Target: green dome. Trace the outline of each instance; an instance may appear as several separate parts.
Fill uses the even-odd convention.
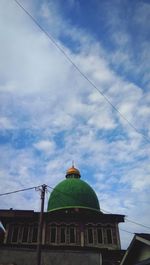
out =
[[[86,208],[94,210],[100,210],[99,202],[95,192],[94,191],[87,183],[78,178],[68,178],[58,184],[52,192],[50,196],[48,204],[48,209],[46,210],[50,211],[67,208]]]

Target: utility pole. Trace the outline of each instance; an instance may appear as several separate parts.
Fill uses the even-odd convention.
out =
[[[47,186],[48,185],[43,184],[40,190],[41,192],[41,207],[39,219],[38,231],[37,246],[37,265],[41,265],[41,256],[42,240],[43,224],[43,219],[44,207],[45,193]]]

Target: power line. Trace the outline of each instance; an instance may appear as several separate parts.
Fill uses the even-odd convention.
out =
[[[125,220],[131,223],[135,224],[139,226],[141,226],[145,228],[150,229],[150,227],[140,223],[136,222],[125,217]],[[103,209],[100,209],[103,211],[107,213],[112,214],[112,213]]]
[[[21,192],[30,190],[39,188],[43,185],[39,185],[39,186],[30,187],[30,188],[21,189],[17,190],[4,193],[1,193],[0,196],[4,196],[13,194]],[[125,217],[125,220],[132,223],[137,225],[140,226],[144,227],[145,228],[150,229],[150,227],[140,223],[136,222]],[[74,197],[69,195],[71,194],[65,193],[63,192],[58,189],[52,187],[48,185],[45,185],[48,187],[52,190],[56,190],[56,191],[65,195],[66,196],[72,197],[72,198]],[[108,213],[108,214],[112,214],[112,213],[103,209],[101,209],[102,211]],[[47,190],[49,193],[51,192],[47,189]]]
[[[135,235],[134,234],[134,233],[124,229],[120,228],[118,229],[120,230],[127,233]]]
[[[57,190],[59,192],[70,197],[74,197],[69,195],[71,194],[69,194],[65,193],[58,190],[59,189],[52,188],[52,187],[47,185],[47,187],[48,187],[53,190]],[[120,228],[119,228],[121,231],[126,232],[129,234],[133,234],[134,236],[134,233],[124,229]],[[48,189],[46,190],[50,193],[51,193]]]
[[[145,228],[150,229],[150,227],[140,223],[136,222],[125,217],[125,220],[132,223]],[[55,190],[60,193],[64,194],[66,196],[72,197],[73,199],[73,196],[69,195],[71,194],[65,193],[63,192],[58,189],[56,189],[48,185],[46,186],[53,190]],[[108,213],[108,214],[112,214],[112,213],[101,208],[102,211]],[[48,192],[50,193],[49,190]]]
[[[124,115],[117,109],[115,105],[112,104],[112,103],[100,89],[87,77],[73,61],[68,55],[61,47],[62,46],[58,45],[54,38],[46,31],[32,15],[16,0],[14,0],[23,10],[34,22],[41,30],[50,40],[57,48],[59,50],[63,53],[66,58],[74,67],[93,87],[102,95],[107,102],[115,111],[119,113],[119,114],[137,133],[141,135],[150,143],[150,142],[149,138],[148,138],[135,127]],[[127,221],[135,224],[150,229],[150,227],[144,225],[136,222],[129,219],[125,218]],[[53,188],[49,186],[49,188],[53,189]],[[8,194],[4,194],[2,195],[6,195]],[[2,196],[1,193],[0,196]],[[103,211],[107,212],[104,210],[103,210]],[[24,190],[19,190],[22,191]],[[14,193],[16,192],[11,192]],[[17,192],[19,192],[18,190]]]
[[[37,187],[32,187],[18,190],[8,192],[4,193],[1,193],[0,196],[3,196],[12,194],[25,191],[35,189],[39,187],[42,187],[40,186],[35,186]]]
[[[139,225],[137,226],[142,226],[142,227],[150,229],[150,227],[142,224],[129,219],[125,217],[125,220],[134,224]]]
[[[22,189],[13,191],[5,193],[0,194],[0,196],[3,196],[12,194],[25,191],[35,189],[43,186],[41,185],[39,186],[38,186]],[[121,230],[130,234],[135,234],[131,232],[120,228],[120,230]],[[69,194],[65,193],[62,192],[57,189],[58,192],[63,193],[63,194],[68,196],[71,197]],[[53,190],[57,190],[56,189],[51,187],[51,186],[46,185],[44,186],[48,187]],[[51,192],[47,189],[47,190],[49,193]]]
[[[39,188],[43,186],[41,185],[37,186],[36,186],[28,188],[17,190],[5,193],[1,193],[0,196],[4,196],[14,194],[20,192],[26,191]],[[56,191],[70,197],[74,197],[69,195],[71,194],[65,193],[48,185],[45,186],[48,187],[53,190],[57,190]],[[131,222],[137,225],[150,229],[150,227],[144,225],[133,221],[126,218],[125,219],[129,222]],[[126,232],[130,234],[135,234],[131,232],[124,229],[120,228],[120,230]],[[105,211],[104,209],[100,209],[103,211],[107,213],[112,214],[111,212]],[[51,192],[47,189],[47,190],[49,193]]]
[[[97,90],[97,91],[105,100],[120,116],[121,117],[127,122],[130,127],[136,131],[136,132],[144,137],[146,141],[150,143],[150,139],[144,134],[140,131],[124,116],[119,110],[109,99],[92,81],[86,76],[68,55],[64,50],[55,40],[40,24],[23,6],[16,0],[14,0],[19,7],[27,14],[30,18],[40,29],[48,38],[57,48],[65,57],[74,67],[77,71],[78,72],[82,75],[82,77],[88,81],[93,88]]]

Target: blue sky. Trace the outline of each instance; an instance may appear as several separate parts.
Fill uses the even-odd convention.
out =
[[[149,226],[150,151],[150,143],[134,130],[83,77],[45,35],[17,5],[14,1],[1,0],[0,5],[0,125],[0,143],[1,147],[0,170],[0,193],[38,185],[45,183],[54,187],[59,181],[63,180],[67,169],[75,160],[75,166],[80,169],[82,179],[88,182],[96,191],[102,209],[115,213],[125,214],[130,219]],[[117,0],[105,1],[92,0],[86,1],[72,0],[30,1],[20,0],[20,2],[55,40],[65,52],[80,69],[107,97],[118,110],[143,134],[150,140],[150,64],[150,50],[149,46],[150,34],[150,2],[145,0],[121,1]],[[1,197],[0,208],[29,209],[39,210],[40,204],[39,192],[31,191],[26,193]],[[127,222],[119,227],[133,232],[149,232],[149,230]],[[126,247],[133,236],[121,231],[122,246]]]

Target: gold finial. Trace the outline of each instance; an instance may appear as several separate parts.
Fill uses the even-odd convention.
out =
[[[72,167],[67,170],[66,174],[66,178],[80,178],[81,177],[80,172],[77,168],[74,167],[74,161],[72,161]]]

